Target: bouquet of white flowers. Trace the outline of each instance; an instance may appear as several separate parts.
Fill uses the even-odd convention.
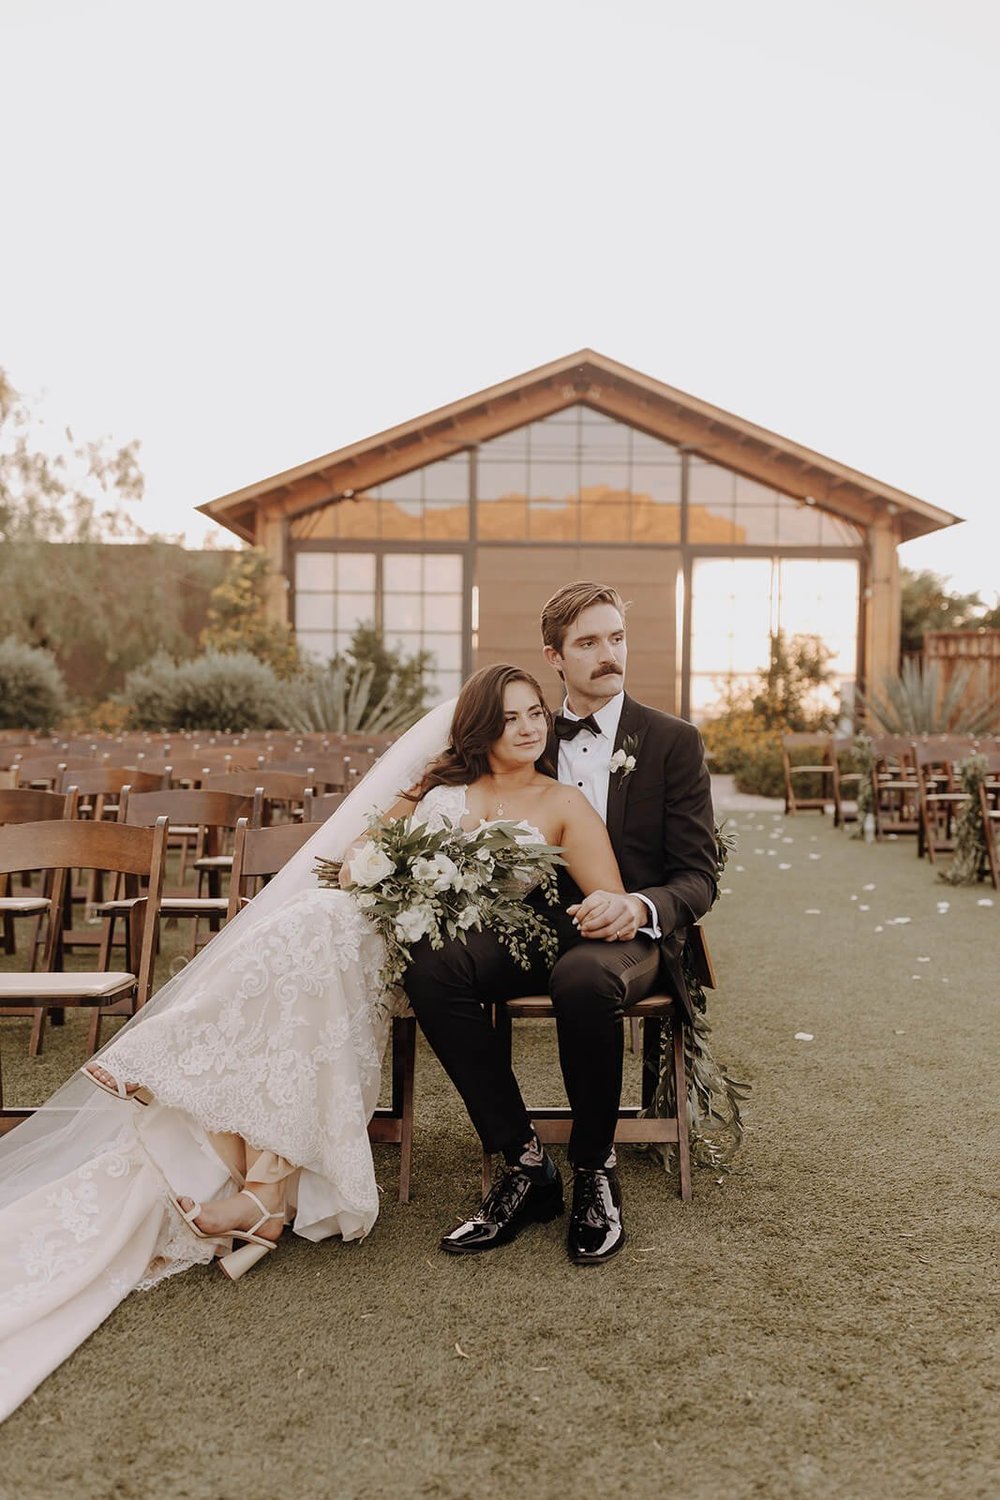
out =
[[[387,957],[381,975],[387,989],[398,985],[410,959],[410,946],[426,936],[433,948],[442,948],[445,936],[464,941],[467,931],[489,929],[524,969],[531,966],[530,948],[536,946],[552,962],[557,955],[557,940],[550,926],[524,899],[526,893],[537,886],[551,905],[557,900],[555,869],[563,862],[559,848],[541,842],[523,825],[504,821],[492,822],[468,833],[447,821],[435,830],[409,816],[380,823],[376,815],[370,824],[368,841],[348,861],[349,882],[345,888],[384,939]],[[340,884],[341,862],[317,859],[316,870],[322,887]]]

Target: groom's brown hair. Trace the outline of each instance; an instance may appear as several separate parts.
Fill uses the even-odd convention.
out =
[[[624,619],[628,607],[614,587],[589,581],[578,581],[564,586],[549,598],[541,612],[541,628],[543,644],[561,653],[567,630],[583,611],[596,604],[611,604]]]

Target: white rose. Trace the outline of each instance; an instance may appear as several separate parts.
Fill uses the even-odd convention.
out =
[[[488,878],[486,871],[469,870],[461,877],[460,888],[463,892],[472,893],[478,889]]]
[[[412,871],[413,876],[419,883],[430,885],[435,891],[443,891],[452,888],[461,889],[461,877],[455,863],[447,856],[439,853],[432,858],[419,858],[413,862]]]
[[[416,942],[434,930],[434,914],[427,906],[416,906],[404,909],[397,915],[394,925],[396,938],[402,943],[406,944]]]
[[[373,894],[369,892],[363,892],[355,898],[357,906],[361,909],[368,910],[377,905],[377,897]]]
[[[475,904],[469,904],[459,913],[456,920],[459,927],[465,930],[470,929],[480,921],[480,910]]]
[[[371,886],[377,884],[393,871],[393,863],[376,844],[368,841],[349,863],[349,870],[352,880],[360,886]]]

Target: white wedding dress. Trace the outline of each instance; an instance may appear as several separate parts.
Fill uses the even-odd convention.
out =
[[[239,941],[223,943],[227,928],[181,976],[185,981],[170,1004],[143,1012],[100,1053],[100,1064],[123,1081],[145,1084],[156,1097],[148,1107],[116,1100],[85,1084],[92,1098],[68,1111],[67,1125],[56,1130],[47,1155],[70,1157],[66,1137],[73,1133],[76,1163],[63,1175],[9,1197],[0,1211],[0,1419],[10,1412],[103,1321],[126,1294],[212,1258],[215,1243],[194,1236],[170,1201],[171,1192],[207,1201],[234,1192],[234,1184],[210,1141],[213,1132],[231,1132],[299,1169],[289,1183],[293,1230],[309,1240],[366,1236],[377,1218],[379,1200],[366,1125],[378,1099],[382,1057],[396,1000],[385,992],[378,977],[384,957],[383,941],[346,892],[318,887],[299,873],[294,892],[277,905],[263,893],[231,925],[240,927]],[[434,825],[459,822],[465,811],[465,788],[436,787],[419,803],[414,815]]]

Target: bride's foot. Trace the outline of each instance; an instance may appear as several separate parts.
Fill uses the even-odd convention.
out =
[[[142,1105],[147,1105],[153,1101],[153,1095],[149,1089],[133,1082],[122,1082],[112,1074],[96,1063],[90,1063],[79,1069],[89,1081],[105,1092],[120,1100],[129,1100]]]
[[[227,1198],[200,1205],[188,1196],[178,1197],[176,1201],[189,1225],[203,1237],[214,1239],[240,1238],[253,1231],[255,1239],[276,1243],[284,1228],[285,1193],[283,1183],[249,1184],[247,1189]]]

